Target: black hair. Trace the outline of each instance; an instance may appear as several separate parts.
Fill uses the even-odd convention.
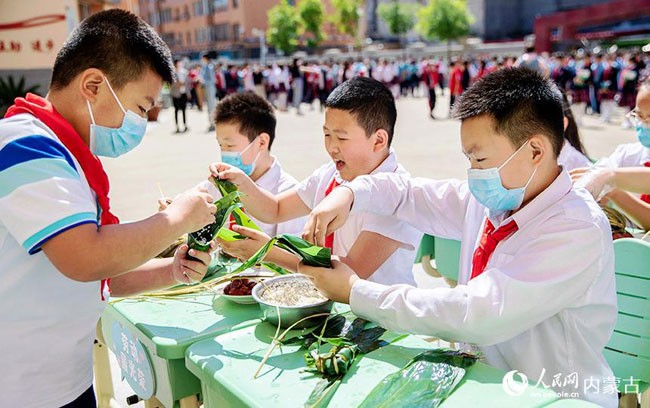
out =
[[[120,9],[111,9],[94,14],[82,21],[69,37],[57,55],[53,68],[51,84],[51,89],[60,89],[70,84],[74,78],[86,69],[95,68],[102,70],[115,88],[120,89],[126,84],[140,78],[148,68],[161,77],[164,82],[173,83],[175,70],[170,50],[153,28],[136,15]]]
[[[515,147],[520,147],[532,134],[542,134],[549,138],[556,156],[559,156],[564,140],[562,97],[560,90],[552,81],[546,79],[535,71],[523,67],[500,69],[483,77],[464,92],[454,106],[452,116],[457,119],[463,120],[481,115],[488,115],[494,120],[496,132],[505,135]]]
[[[229,95],[219,102],[214,112],[214,122],[218,124],[222,123],[233,124],[238,124],[240,132],[248,138],[251,143],[260,133],[267,133],[270,137],[268,149],[270,150],[275,137],[276,119],[272,105],[265,99],[251,92],[237,93]]]
[[[383,129],[388,133],[388,147],[391,144],[397,115],[394,97],[390,91],[380,82],[371,78],[363,77],[354,77],[337,86],[328,97],[325,103],[326,108],[338,109],[348,112],[354,116],[357,122],[366,132],[366,136],[370,137],[376,130]]]
[[[587,156],[587,154],[583,144],[581,141],[579,133],[577,124],[575,120],[568,100],[565,92],[562,91],[562,98],[563,116],[567,118],[567,126],[564,132],[564,136],[567,141],[577,150],[584,155]]]

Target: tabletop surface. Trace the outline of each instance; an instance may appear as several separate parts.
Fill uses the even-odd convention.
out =
[[[187,349],[186,365],[202,382],[223,387],[230,391],[225,399],[231,406],[301,406],[307,399],[320,378],[304,371],[303,351],[297,346],[283,346],[272,353],[257,379],[253,377],[275,333],[275,329],[271,324],[262,323],[195,343]],[[357,406],[380,380],[403,367],[411,358],[427,349],[431,349],[433,345],[416,336],[407,336],[364,356],[352,367],[330,402],[330,406]],[[516,397],[508,396],[501,387],[504,372],[479,362],[467,370],[465,377],[456,390],[444,403],[444,407],[490,406],[507,407],[542,407],[554,402],[557,398],[532,387],[527,388],[523,395]],[[387,333],[388,337],[397,335]]]

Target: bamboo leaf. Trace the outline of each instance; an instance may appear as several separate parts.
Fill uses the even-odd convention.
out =
[[[438,407],[453,391],[465,374],[465,368],[475,363],[477,356],[448,349],[437,349],[427,351],[415,357],[402,369],[386,377],[376,385],[360,406],[361,408],[390,407]]]
[[[325,379],[319,381],[307,400],[304,405],[304,407],[314,408],[318,408],[327,407],[342,381],[339,379],[332,381]]]

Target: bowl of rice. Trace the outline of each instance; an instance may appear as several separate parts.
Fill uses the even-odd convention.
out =
[[[255,286],[252,291],[253,298],[258,302],[263,313],[264,319],[272,324],[286,328],[309,316],[330,312],[334,303],[325,297],[314,285],[308,277],[298,274],[290,274],[268,279]],[[294,328],[302,328],[315,326],[322,322],[327,316],[323,316],[307,319],[297,324]]]

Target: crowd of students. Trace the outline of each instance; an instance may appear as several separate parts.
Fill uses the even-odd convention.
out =
[[[440,180],[410,177],[391,145],[395,137],[396,97],[402,94],[402,83],[395,83],[387,61],[363,72],[365,64],[343,66],[323,100],[323,128],[318,128],[330,159],[300,183],[286,173],[271,152],[274,143],[291,143],[275,133],[275,108],[283,86],[294,90],[294,103],[322,71],[295,61],[273,92],[256,82],[253,75],[240,75],[232,68],[230,88],[206,57],[201,71],[213,79],[221,100],[209,114],[213,115],[222,161],[206,165],[206,175],[236,183],[246,210],[264,228],[260,231],[234,226],[246,239],[219,243],[226,252],[244,260],[275,234],[289,231],[334,251],[333,269],[302,266],[294,255],[275,247],[268,259],[286,268],[308,275],[328,298],[350,304],[353,313],[391,330],[427,335],[463,343],[465,348],[481,353],[488,365],[538,378],[555,390],[608,407],[617,407],[617,395],[552,380],[557,375],[604,381],[615,377],[603,355],[617,318],[612,235],[608,221],[596,200],[602,193],[646,229],[650,199],[637,193],[650,193],[645,166],[650,166],[650,82],[642,82],[628,118],[637,130],[638,141],[621,147],[590,169],[578,137],[571,134],[571,111],[560,87],[544,75],[544,66],[531,54],[508,67],[477,75],[454,99],[452,116],[461,121],[460,141],[469,165],[467,180]],[[137,146],[144,136],[147,115],[164,83],[171,83],[175,70],[169,50],[152,28],[130,12],[109,9],[83,21],[57,55],[49,94],[45,98],[30,94],[17,100],[0,123],[0,279],[0,348],[9,351],[0,367],[0,406],[94,406],[91,350],[97,322],[108,296],[125,296],[180,284],[193,284],[204,278],[211,255],[181,245],[170,259],[151,259],[182,235],[211,223],[218,194],[207,181],[160,205],[161,211],[144,220],[121,225],[110,209],[109,182],[97,156],[119,157]],[[462,241],[458,286],[428,289],[416,288],[411,267],[422,233]],[[585,188],[574,188],[569,168]]]
[[[232,93],[252,92],[267,99],[280,111],[286,111],[291,106],[300,114],[300,104],[305,103],[311,105],[319,100],[321,108],[332,90],[345,80],[358,76],[374,78],[389,88],[395,98],[409,96],[428,97],[429,114],[433,119],[437,98],[448,89],[450,110],[455,100],[472,84],[485,75],[503,67],[524,66],[537,71],[550,78],[567,94],[574,108],[575,118],[581,125],[583,113],[598,115],[605,124],[611,122],[615,106],[623,107],[627,112],[633,108],[638,81],[648,69],[648,57],[638,52],[621,51],[590,54],[580,50],[571,53],[537,54],[531,46],[520,57],[455,57],[448,61],[443,58],[431,58],[363,59],[339,61],[305,60],[295,59],[290,62],[277,62],[263,66],[257,63],[240,65],[210,62],[207,58],[187,69],[186,63],[181,61],[177,71],[184,82],[186,103],[201,110],[204,103],[207,75],[214,75],[214,83],[211,88],[219,100]],[[628,119],[623,119],[622,126],[626,128],[632,127]],[[210,68],[206,73],[206,63]]]

